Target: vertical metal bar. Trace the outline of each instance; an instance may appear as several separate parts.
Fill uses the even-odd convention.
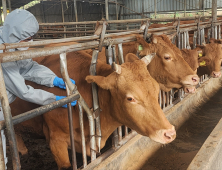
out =
[[[181,45],[181,49],[183,49],[185,45],[184,42],[185,42],[184,39],[184,33],[182,33],[181,36],[181,43],[182,41]]]
[[[184,0],[184,17],[186,17],[186,0]]]
[[[74,131],[73,128],[73,119],[72,112],[71,103],[66,104],[68,105],[68,115],[69,123],[70,139],[71,143],[72,157],[72,166],[73,170],[77,170],[76,154],[75,149]],[[67,70],[67,66],[66,53],[62,53],[61,55],[60,53],[60,68],[62,76],[63,76],[62,72],[66,74],[68,72],[63,70]],[[71,94],[70,90],[67,85],[66,82],[65,78],[63,77],[64,82],[65,80],[66,88],[67,96],[70,96]],[[67,76],[69,75],[65,75]]]
[[[218,39],[217,34],[217,26],[214,27],[215,31],[214,30],[215,36],[214,34],[215,39]]]
[[[202,0],[203,7],[202,5],[203,9],[203,16],[205,16],[205,7],[204,0]]]
[[[193,49],[197,48],[196,47],[196,43],[197,31],[194,31],[193,42]]]
[[[117,0],[115,0],[116,6],[116,20],[118,20],[118,5],[117,2],[118,4]]]
[[[217,19],[217,0],[212,0],[212,21],[216,21]]]
[[[8,2],[9,14],[12,10],[11,9],[11,0],[7,0]]]
[[[122,65],[120,64],[124,63],[123,52],[122,43],[121,43],[119,44],[118,45],[118,54],[119,64]]]
[[[187,46],[186,43],[187,45],[187,39],[186,32],[184,32],[183,35],[184,40],[184,44],[183,48],[185,48],[186,50]]]
[[[111,45],[110,44],[107,48],[106,46],[106,56],[107,64],[112,65],[113,61],[113,57]]]
[[[84,169],[87,165],[87,160],[86,149],[85,140],[84,127],[83,114],[82,107],[79,103],[78,105],[79,109],[79,121],[80,125],[81,137],[82,148],[83,162],[83,167]]]
[[[105,6],[106,18],[107,22],[109,19],[109,11],[108,13],[109,7],[108,0],[105,0]]]
[[[167,96],[166,94],[166,108],[169,104],[170,106],[170,101],[169,103],[170,97],[170,92],[166,92]]]
[[[218,28],[218,39],[221,39],[221,25],[219,25]]]
[[[61,0],[61,4],[62,16],[62,22],[65,22],[64,15],[64,14],[63,1]]]
[[[125,126],[125,138],[128,134],[128,128],[129,127]]]
[[[4,21],[5,21],[7,14],[7,9],[6,0],[2,0],[2,4],[4,17]]]
[[[174,97],[173,90],[174,89],[171,89],[170,94],[170,105],[172,105],[173,101],[173,95]]]
[[[74,5],[75,17],[76,22],[78,22],[78,16],[77,9],[77,5],[76,0],[74,0]]]
[[[180,39],[181,35],[179,31],[177,38],[178,42],[177,41],[178,45],[177,45],[180,50],[181,48],[181,37]]]
[[[101,138],[102,134],[101,134],[100,117],[99,98],[98,100],[98,88],[96,84],[94,83],[92,83],[92,88],[93,104],[93,109],[95,113],[95,111],[97,112],[96,123],[96,136],[97,134],[96,143],[99,151],[100,153],[100,148]],[[91,64],[90,69],[90,75],[94,75],[95,77],[96,73],[96,68],[98,56],[99,51],[98,50],[94,50],[92,56]]]
[[[118,141],[121,142],[122,138],[122,127],[120,125],[118,128]]]
[[[142,0],[142,16],[140,17],[144,18],[144,0]]]
[[[207,39],[207,43],[209,43],[211,36],[211,28],[208,28]]]
[[[2,105],[5,122],[6,127],[7,135],[9,142],[10,148],[10,152],[12,156],[13,168],[13,170],[20,170],[20,163],[19,154],[17,148],[17,144],[16,142],[14,129],[12,121],[11,110],[9,105],[9,101],[8,101],[6,89],[3,75],[1,63],[0,64],[0,91],[1,105]]]
[[[165,107],[166,102],[165,98],[166,96],[164,91],[162,91],[162,99],[163,105],[162,109],[166,108]]]
[[[64,26],[64,38],[66,38],[66,32],[65,34],[66,30],[66,26]]]
[[[114,62],[117,63],[116,58],[116,52],[115,45],[112,46],[113,59]]]
[[[159,104],[162,109],[162,91],[160,89],[159,94]]]
[[[187,49],[191,49],[189,42],[189,33],[190,32],[186,31],[186,35],[187,43],[186,47]]]
[[[4,158],[3,145],[4,145],[2,141],[1,130],[0,132],[0,168],[1,170],[5,170],[5,163]]]
[[[154,0],[154,18],[156,18],[157,10],[157,2],[158,1]]]

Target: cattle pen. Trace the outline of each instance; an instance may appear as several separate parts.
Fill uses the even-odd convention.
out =
[[[72,169],[82,169],[86,170],[91,169],[146,169],[146,167],[142,167],[162,146],[162,145],[152,141],[147,137],[140,135],[135,131],[125,126],[120,126],[113,132],[110,146],[101,152],[101,140],[100,117],[100,109],[98,99],[97,85],[92,82],[93,109],[89,107],[79,91],[77,86],[71,83],[67,67],[66,54],[71,52],[92,49],[92,58],[89,70],[89,75],[96,75],[96,70],[98,55],[105,47],[107,64],[111,65],[118,60],[120,65],[124,63],[123,48],[124,43],[132,42],[137,40],[137,35],[148,41],[152,35],[160,35],[164,34],[172,36],[172,42],[180,49],[194,49],[204,43],[209,43],[211,38],[220,40],[222,20],[216,20],[208,15],[202,17],[167,18],[159,19],[149,19],[145,18],[141,19],[116,20],[81,22],[40,23],[40,31],[39,31],[36,38],[38,41],[16,44],[0,44],[0,50],[5,51],[0,55],[1,63],[30,59],[57,54],[60,56],[60,68],[62,76],[66,84],[67,97],[63,99],[44,106],[42,106],[13,117],[11,111],[7,96],[2,69],[0,67],[0,94],[5,120],[0,122],[0,129],[6,129],[7,134],[7,138],[9,142],[12,165],[10,166],[13,170],[17,170],[21,169],[20,158],[17,147],[14,129],[14,125],[18,124],[38,116],[42,115],[47,112],[62,106],[68,104],[69,127],[70,131]],[[196,107],[204,104],[211,99],[213,95],[220,91],[221,82],[221,78],[213,78],[207,75],[202,75],[195,94],[186,94],[183,89],[173,89],[168,92],[160,90],[158,98],[160,107],[164,112],[168,120],[175,126],[177,131],[191,117]],[[215,127],[197,154],[186,168],[191,169],[215,169],[214,161],[217,167],[221,167],[219,151],[221,151],[221,120]],[[81,130],[82,155],[77,158],[75,149],[74,140],[72,108],[70,102],[76,100],[78,101],[79,117],[79,122]],[[84,132],[83,113],[86,113],[89,123],[90,131],[90,159],[86,153],[86,144]],[[149,28],[151,23],[166,22],[172,21],[176,21],[174,25],[157,28]],[[0,133],[0,169],[4,170],[5,166],[1,138]],[[10,49],[20,48],[21,47],[32,47],[27,51],[20,51],[10,52]],[[180,22],[184,20],[194,20],[195,18],[197,22],[181,25]],[[46,46],[59,43],[74,43],[70,45]],[[190,34],[192,37],[192,45],[189,40]],[[82,164],[77,163],[80,158]],[[147,167],[155,169],[149,164]],[[118,49],[118,55],[115,54]]]

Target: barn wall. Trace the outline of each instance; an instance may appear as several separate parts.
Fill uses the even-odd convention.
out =
[[[154,14],[154,0],[117,0],[118,3],[122,3],[124,7],[123,6],[121,14],[121,19],[137,19],[147,17]],[[31,12],[36,16],[39,22],[58,22],[62,22],[62,15],[61,4],[60,0],[58,1],[43,1],[43,4],[39,4],[33,7],[28,9]],[[79,21],[94,21],[99,20],[103,17],[105,17],[105,9],[104,4],[94,4],[86,2],[81,2],[77,1],[78,17]],[[184,12],[184,0],[156,0],[157,4],[157,14],[172,11],[179,11]],[[186,11],[203,9],[203,7],[206,9],[212,9],[212,0],[186,0]],[[65,22],[75,21],[73,2],[73,0],[69,0],[67,4],[64,1],[63,3],[65,14]],[[109,20],[116,20],[116,5],[113,3],[109,3]],[[218,1],[217,4],[218,8],[222,8],[222,1]],[[45,21],[43,15],[42,16],[44,10]],[[139,15],[143,12],[144,16]],[[118,13],[120,8],[118,5]],[[116,0],[109,0],[113,2]],[[68,5],[68,10],[67,8]]]

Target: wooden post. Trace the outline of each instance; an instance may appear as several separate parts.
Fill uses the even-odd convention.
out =
[[[105,8],[106,16],[106,20],[109,20],[109,16],[108,9],[109,5],[108,4],[108,0],[105,0]]]
[[[74,0],[74,5],[75,17],[77,23],[78,21],[77,8],[76,0]]]
[[[11,12],[11,0],[8,0],[8,2],[9,12]]]
[[[2,0],[3,11],[4,17],[4,22],[7,15],[7,9],[6,0]]]

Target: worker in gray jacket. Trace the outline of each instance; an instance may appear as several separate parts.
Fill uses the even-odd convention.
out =
[[[31,59],[22,60],[4,63],[1,64],[3,72],[5,84],[7,92],[9,103],[12,103],[15,99],[17,97],[27,101],[41,105],[45,105],[50,103],[61,99],[66,96],[57,96],[53,94],[43,90],[39,89],[35,89],[30,86],[25,84],[25,80],[34,81],[32,82],[50,87],[56,86],[60,88],[65,89],[65,84],[63,80],[55,75],[50,69],[44,66],[39,64]],[[32,41],[32,36],[38,32],[39,25],[35,17],[29,12],[25,10],[20,9],[16,9],[7,16],[3,26],[0,29],[0,44],[7,43],[13,43],[28,42]],[[6,141],[3,129],[1,132],[3,144],[3,148],[5,160],[5,164],[7,163],[6,150]],[[0,104],[0,121],[5,119]],[[10,49],[10,52],[18,50],[28,50],[28,46],[27,48]],[[76,100],[71,103],[72,106],[76,105]],[[4,51],[0,50],[0,54]],[[75,83],[75,81],[71,79],[72,82]],[[67,108],[67,105],[62,106]]]

